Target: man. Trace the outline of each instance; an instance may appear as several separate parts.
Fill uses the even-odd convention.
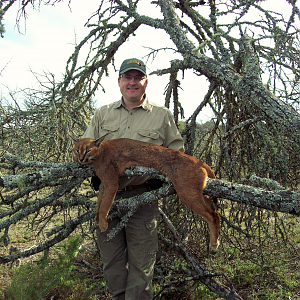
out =
[[[97,110],[90,124],[83,137],[98,138],[108,133],[106,139],[127,138],[151,143],[177,150],[183,151],[183,141],[176,126],[171,112],[166,108],[150,102],[146,96],[145,92],[148,82],[145,64],[140,59],[125,59],[120,68],[118,82],[122,96],[121,100],[104,106]],[[146,205],[137,210],[128,223],[111,241],[105,242],[107,233],[119,222],[122,215],[109,222],[108,230],[102,233],[97,229],[97,242],[99,246],[103,263],[104,276],[109,290],[114,300],[152,300],[152,281],[158,243],[157,238],[157,225],[158,205],[157,201],[150,205]],[[149,190],[151,183],[150,177],[141,176],[128,179],[122,176],[119,180],[119,190],[116,196],[115,201],[121,198],[127,198],[141,194]]]

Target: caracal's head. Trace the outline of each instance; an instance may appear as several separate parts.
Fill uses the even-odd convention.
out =
[[[75,162],[77,162],[81,164],[91,164],[99,155],[99,147],[105,136],[96,140],[89,138],[83,138],[79,139],[72,137],[72,138],[75,142],[75,144],[73,148],[73,158]]]

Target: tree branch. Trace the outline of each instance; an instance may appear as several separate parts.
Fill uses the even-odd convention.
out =
[[[166,25],[165,29],[183,57],[183,61],[179,61],[171,67],[178,69],[194,69],[208,77],[211,80],[215,80],[225,87],[229,87],[237,93],[242,98],[247,98],[262,111],[271,121],[276,123],[291,139],[300,144],[300,117],[298,112],[280,100],[268,90],[262,82],[260,75],[258,59],[253,47],[251,38],[244,33],[240,41],[241,56],[245,66],[245,74],[240,74],[229,65],[223,61],[219,61],[211,58],[203,54],[195,53],[195,48],[191,42],[187,38],[180,25],[178,17],[175,11],[173,1],[158,1],[161,7],[166,21]],[[171,69],[167,69],[160,72],[156,70],[156,74],[171,73]]]
[[[190,253],[181,240],[180,236],[171,222],[164,212],[159,208],[159,211],[168,227],[177,241],[177,243],[184,254],[186,259],[193,268],[198,274],[197,278],[204,284],[213,292],[225,299],[243,299],[238,295],[237,295],[235,291],[233,286],[228,278],[226,277],[228,284],[229,282],[230,289],[227,287],[217,282],[213,277],[217,276],[206,270],[205,267],[198,263]],[[216,275],[220,277],[220,274]]]

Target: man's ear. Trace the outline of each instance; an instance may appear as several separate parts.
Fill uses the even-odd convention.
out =
[[[105,138],[109,133],[108,133],[103,136],[95,140],[95,143],[96,147],[99,147],[101,143],[102,143]]]

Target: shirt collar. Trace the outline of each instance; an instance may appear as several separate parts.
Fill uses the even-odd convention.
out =
[[[122,101],[123,102],[121,97],[121,100],[118,101],[114,103],[113,109],[114,108],[116,109],[122,107],[123,105]]]
[[[140,106],[144,109],[148,111],[151,111],[152,109],[152,105],[151,105],[147,96],[148,95],[146,95],[144,100]]]

